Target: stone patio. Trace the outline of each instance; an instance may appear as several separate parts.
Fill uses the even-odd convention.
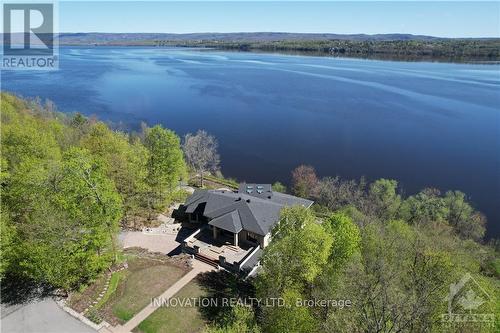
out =
[[[199,248],[199,253],[215,261],[218,261],[220,256],[225,257],[226,261],[231,264],[238,263],[254,248],[243,243],[238,246],[232,245],[232,238],[222,235],[221,235],[216,239],[213,238],[212,231],[207,228],[202,230],[194,236],[191,236],[186,239],[186,244],[192,248]]]

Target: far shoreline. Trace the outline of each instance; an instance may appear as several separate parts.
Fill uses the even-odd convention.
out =
[[[400,62],[433,63],[467,64],[482,65],[500,65],[500,60],[489,60],[480,58],[476,59],[466,59],[454,57],[418,56],[410,56],[383,54],[333,54],[324,52],[308,51],[278,50],[249,49],[247,50],[219,47],[193,46],[179,46],[173,45],[163,46],[159,46],[147,44],[90,44],[68,43],[61,43],[58,47],[94,48],[137,48],[160,49],[182,49],[196,51],[212,51],[238,53],[249,53],[275,55],[295,56],[324,58],[347,59]]]

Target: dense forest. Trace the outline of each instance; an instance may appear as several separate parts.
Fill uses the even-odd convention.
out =
[[[327,177],[319,179],[311,166],[301,166],[293,171],[292,193],[316,200],[313,209],[294,207],[284,209],[279,223],[273,231],[272,243],[264,250],[261,270],[251,282],[257,299],[281,299],[283,306],[259,306],[233,309],[210,332],[475,332],[498,332],[500,328],[498,315],[500,308],[500,262],[497,242],[486,246],[482,241],[485,219],[471,205],[464,194],[458,191],[450,191],[443,194],[436,189],[429,188],[408,197],[401,196],[396,180],[381,179],[369,184],[362,179],[358,181]],[[464,314],[470,315],[469,319],[450,322],[442,319],[447,313]],[[459,284],[469,273],[481,287],[469,288]],[[496,314],[496,320],[474,321],[474,315]],[[283,191],[287,188],[277,182],[272,188]],[[329,299],[337,303],[324,304]],[[453,290],[457,295],[448,297]]]
[[[466,195],[457,191],[442,192],[429,188],[410,196],[403,196],[395,180],[381,179],[370,183],[331,177],[319,178],[311,166],[300,166],[292,172],[292,185],[289,191],[280,183],[273,184],[274,190],[290,193],[316,201],[312,208],[292,207],[283,210],[280,221],[273,231],[273,241],[265,248],[259,274],[247,280],[238,277],[215,296],[233,295],[242,296],[245,284],[251,296],[261,299],[282,299],[285,306],[238,306],[215,311],[207,332],[499,332],[498,315],[495,322],[460,321],[445,327],[441,316],[452,311],[471,314],[500,314],[500,264],[498,241],[484,242],[485,218],[468,201]],[[113,263],[119,251],[116,239],[119,227],[150,219],[179,195],[178,184],[186,175],[187,170],[180,138],[172,131],[159,126],[143,128],[138,134],[115,131],[103,122],[77,114],[60,114],[51,102],[21,99],[3,92],[1,98],[1,279],[24,279],[68,290],[76,289],[90,281]],[[470,274],[480,288],[457,290],[456,297],[447,299],[450,288]],[[342,306],[298,305],[297,300],[342,300]]]
[[[180,179],[186,175],[186,168],[180,144],[180,139],[173,131],[157,126],[150,128],[144,127],[141,133],[129,134],[112,130],[105,124],[94,119],[86,118],[79,114],[67,115],[57,112],[52,102],[42,103],[38,100],[23,100],[6,93],[1,94],[1,191],[2,196],[1,233],[1,274],[14,278],[27,279],[70,290],[90,281],[113,263],[118,252],[116,238],[120,223],[125,226],[155,216],[155,212],[162,210],[178,193],[177,187]]]

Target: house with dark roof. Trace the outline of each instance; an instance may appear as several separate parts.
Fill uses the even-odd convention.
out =
[[[185,202],[184,211],[189,221],[200,228],[183,242],[183,251],[197,255],[202,260],[209,258],[224,267],[228,265],[239,270],[243,268],[245,263],[251,263],[255,261],[253,257],[269,244],[272,229],[279,220],[280,212],[283,207],[298,205],[308,207],[312,206],[312,201],[273,191],[270,184],[254,184],[242,183],[237,191],[225,190],[196,190]]]

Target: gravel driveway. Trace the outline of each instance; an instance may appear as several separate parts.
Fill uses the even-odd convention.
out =
[[[138,231],[129,231],[120,233],[119,238],[123,248],[138,247],[146,249],[152,252],[159,252],[167,254],[171,252],[180,246],[180,242],[176,241],[177,235],[171,234],[148,234]]]

